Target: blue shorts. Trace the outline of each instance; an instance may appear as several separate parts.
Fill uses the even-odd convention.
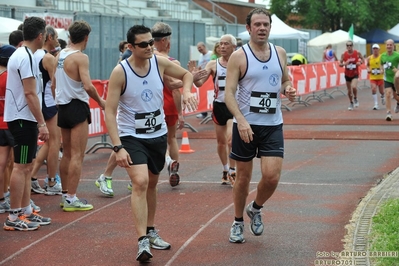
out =
[[[229,157],[237,161],[247,162],[252,160],[256,156],[257,158],[264,157],[279,157],[284,158],[284,147],[283,128],[283,124],[278,125],[274,126],[267,126],[251,125],[252,130],[254,133],[253,137],[253,141],[249,143],[245,143],[240,137],[237,127],[237,123],[233,123],[232,138],[232,150]]]

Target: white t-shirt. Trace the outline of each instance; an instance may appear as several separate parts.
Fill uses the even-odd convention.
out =
[[[201,69],[205,69],[205,67],[207,64],[211,59],[212,51],[208,51],[205,55],[201,54],[199,57],[198,63],[198,67],[201,66]]]
[[[8,72],[5,101],[4,120],[6,122],[10,122],[19,119],[36,122],[35,118],[31,112],[27,103],[24,91],[22,80],[33,77],[36,79],[36,92],[41,106],[41,94],[43,90],[42,87],[42,79],[38,68],[38,64],[35,59],[32,52],[29,48],[22,46],[13,53],[9,60],[7,68]]]

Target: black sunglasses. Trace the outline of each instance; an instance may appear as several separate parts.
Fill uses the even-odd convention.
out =
[[[349,45],[345,45],[348,47],[354,46],[351,44]]]
[[[154,39],[151,39],[147,42],[134,43],[133,45],[136,46],[136,45],[141,48],[146,48],[149,46],[147,45],[153,46],[154,44]]]

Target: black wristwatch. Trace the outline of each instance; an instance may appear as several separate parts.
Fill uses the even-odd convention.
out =
[[[113,149],[114,152],[117,152],[121,149],[125,147],[122,145],[116,145],[118,146],[114,146]]]

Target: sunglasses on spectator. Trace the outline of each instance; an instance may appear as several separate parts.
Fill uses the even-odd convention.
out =
[[[347,45],[349,44],[345,45],[348,47],[352,47],[354,45],[351,44]]]
[[[145,42],[135,43],[132,45],[137,46],[141,48],[146,48],[149,46],[147,45],[153,46],[154,44],[154,39],[151,39],[147,42],[143,41]]]

